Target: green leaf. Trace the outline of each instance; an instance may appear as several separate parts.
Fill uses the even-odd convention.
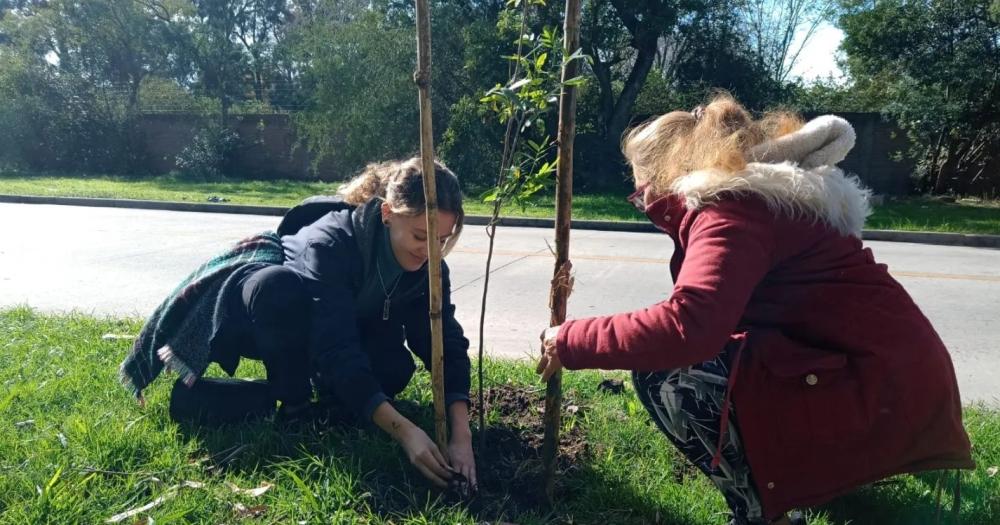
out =
[[[535,70],[541,70],[544,66],[548,57],[548,53],[542,52],[535,60]]]
[[[314,493],[306,484],[303,479],[290,469],[286,467],[279,467],[280,472],[281,471],[292,480],[294,484],[302,494],[304,498],[310,505],[313,509],[319,508],[319,502]]]
[[[482,202],[486,203],[493,202],[497,200],[499,192],[499,188],[494,188],[483,194],[482,198]]]
[[[542,36],[541,40],[544,45],[550,48],[554,47],[555,42],[557,37],[555,29],[549,26],[543,28]]]
[[[49,493],[59,480],[63,471],[63,467],[59,466],[53,475],[47,483],[44,489],[44,493]]]

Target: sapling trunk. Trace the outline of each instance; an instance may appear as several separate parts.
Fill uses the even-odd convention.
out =
[[[562,86],[560,95],[556,195],[556,217],[555,226],[556,258],[550,294],[550,305],[551,311],[550,326],[556,326],[565,322],[567,302],[572,287],[571,266],[569,256],[572,198],[573,149],[575,134],[576,86],[566,82],[577,76],[578,61],[568,59],[579,48],[580,0],[566,0],[564,27]],[[554,481],[559,438],[561,407],[561,372],[556,372],[549,380],[547,386],[544,419],[545,430],[543,443],[544,481],[544,490],[550,504],[554,501]]]

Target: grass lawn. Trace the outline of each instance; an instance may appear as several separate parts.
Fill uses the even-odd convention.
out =
[[[132,199],[205,203],[212,196],[222,198],[233,204],[247,204],[289,207],[312,195],[334,192],[337,185],[332,183],[293,181],[256,181],[190,182],[171,177],[158,177],[135,180],[105,176],[54,176],[28,175],[12,172],[0,172],[0,194]],[[956,232],[1000,235],[1000,201],[963,200],[951,203],[921,198],[908,198],[888,201],[877,208],[867,222],[866,228],[920,231]],[[578,219],[611,220],[646,220],[626,200],[624,194],[574,195],[574,217]],[[508,207],[503,213],[508,216],[554,217],[554,202],[552,196],[538,197],[531,205],[524,208]],[[470,196],[466,201],[467,213],[477,215],[492,214],[492,206]]]
[[[866,223],[866,228],[894,230],[949,232],[1000,235],[1000,201],[986,201],[971,199],[964,199],[957,202],[942,202],[934,199],[920,198],[913,198],[887,202],[882,206],[876,207]]]
[[[157,501],[161,503],[120,523],[284,523],[465,524],[502,520],[525,524],[724,524],[723,500],[669,448],[629,389],[619,396],[597,390],[600,379],[621,374],[567,373],[564,382],[568,407],[563,429],[568,445],[558,483],[559,502],[550,510],[529,503],[536,486],[536,462],[510,463],[510,457],[532,457],[542,390],[528,364],[491,361],[487,367],[488,385],[522,393],[528,403],[515,412],[493,409],[487,414],[492,460],[479,460],[482,494],[467,505],[443,497],[426,487],[396,445],[379,433],[351,428],[300,426],[280,432],[269,422],[248,423],[215,431],[180,428],[167,416],[167,397],[172,379],[160,378],[147,392],[147,406],[141,409],[117,383],[117,366],[130,347],[129,340],[103,338],[104,333],[135,334],[140,326],[137,320],[97,319],[80,315],[47,316],[22,308],[0,310],[0,513],[0,524],[53,523],[101,523],[118,514]],[[937,473],[896,477],[886,484],[861,490],[812,513],[814,523],[933,524]],[[1000,412],[978,406],[966,409],[966,424],[974,442],[978,470],[963,474],[961,523],[986,525],[1000,523],[1000,476],[988,468],[1000,464]],[[418,373],[419,380],[404,393],[404,409],[427,429],[431,427],[427,373]],[[263,369],[243,364],[239,375],[260,376]],[[950,519],[951,496],[945,493],[942,514]],[[264,492],[255,496],[239,489],[257,488]]]

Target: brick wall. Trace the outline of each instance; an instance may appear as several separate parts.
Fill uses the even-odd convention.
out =
[[[330,163],[321,164],[313,174],[312,157],[304,146],[296,147],[296,139],[289,115],[242,115],[232,117],[232,123],[242,139],[243,145],[235,157],[235,171],[243,177],[261,179],[293,179],[318,178],[322,180],[341,180],[350,175],[339,171]],[[841,166],[846,172],[858,175],[865,184],[879,194],[904,195],[911,191],[913,164],[909,160],[895,161],[892,157],[908,148],[908,142],[901,130],[875,113],[839,113],[854,126],[857,134],[857,143]],[[155,173],[165,173],[176,168],[175,157],[188,145],[198,129],[208,123],[206,119],[192,115],[159,115],[151,114],[142,116],[141,127],[150,164],[148,169]]]
[[[327,162],[317,167],[314,175],[311,165],[313,158],[304,146],[296,146],[296,138],[289,115],[273,115],[237,115],[230,117],[230,123],[241,138],[241,145],[234,158],[234,171],[241,177],[257,179],[292,179],[319,178],[323,180],[337,180],[346,177]],[[154,173],[166,173],[176,168],[176,158],[190,143],[197,131],[210,122],[210,118],[180,114],[148,114],[141,117],[140,129],[144,140],[150,171]]]

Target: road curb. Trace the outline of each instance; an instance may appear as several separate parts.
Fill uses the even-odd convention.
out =
[[[289,208],[273,206],[175,202],[95,198],[0,195],[0,203],[42,204],[163,210],[174,211],[282,216]],[[1000,235],[994,235],[886,230],[864,230],[862,236],[866,240],[974,247],[1000,248]],[[584,220],[572,220],[572,228],[580,230],[635,232],[659,232],[652,224],[647,222]],[[554,228],[554,219],[544,218],[505,217],[500,220],[500,226]],[[470,215],[466,217],[466,225],[487,225],[490,217]]]

